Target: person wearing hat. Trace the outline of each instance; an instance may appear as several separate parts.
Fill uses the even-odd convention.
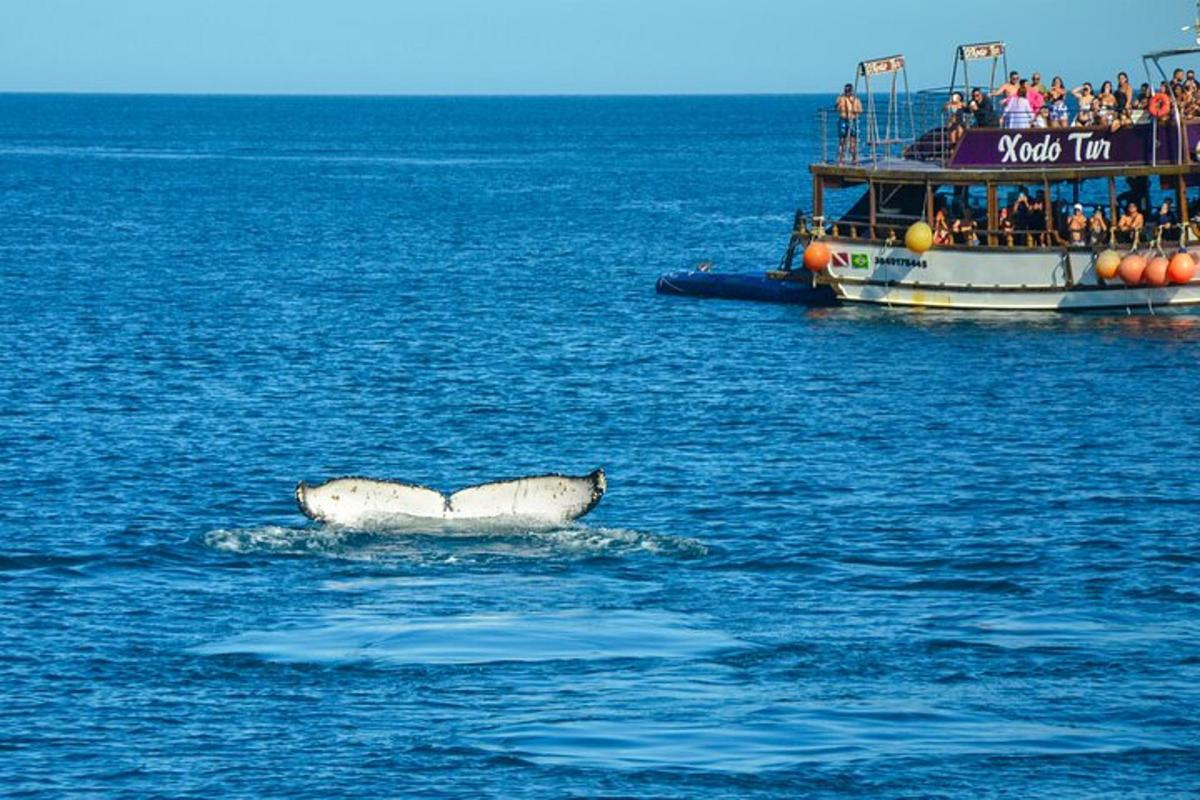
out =
[[[839,144],[838,164],[844,163],[848,149],[853,164],[858,164],[858,120],[863,112],[863,107],[861,102],[854,92],[853,84],[845,84],[842,96],[837,97],[836,108],[839,118],[838,126]]]
[[[1084,208],[1082,204],[1076,203],[1073,209],[1073,213],[1068,221],[1068,229],[1071,245],[1081,245],[1085,243],[1085,235],[1089,225],[1089,221],[1084,212]]]

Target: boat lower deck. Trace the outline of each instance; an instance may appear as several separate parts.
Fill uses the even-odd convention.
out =
[[[831,287],[838,298],[844,302],[927,308],[1036,311],[1113,311],[1133,313],[1156,313],[1173,309],[1200,306],[1200,281],[1171,285],[1127,285],[1118,279],[1104,280],[1096,270],[1097,252],[1079,248],[983,248],[961,247],[937,248],[919,256],[895,244],[831,238],[823,240],[833,254],[830,266],[817,280]]]

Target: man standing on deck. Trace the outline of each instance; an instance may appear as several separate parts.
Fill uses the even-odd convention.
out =
[[[855,94],[853,85],[846,83],[842,95],[837,98],[836,107],[839,117],[838,127],[839,143],[838,164],[844,163],[847,149],[854,164],[858,164],[858,121],[863,112],[862,104]]]
[[[972,113],[974,120],[974,126],[978,128],[988,128],[997,126],[998,122],[991,100],[978,87],[973,90],[971,101],[967,109]]]
[[[1020,74],[1016,71],[1010,72],[1008,82],[1002,85],[990,94],[993,97],[1003,96],[1006,100],[1016,95],[1020,86]]]

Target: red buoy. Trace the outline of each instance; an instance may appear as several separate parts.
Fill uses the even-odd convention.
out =
[[[1146,259],[1135,253],[1131,253],[1122,260],[1118,272],[1121,279],[1124,283],[1130,286],[1135,286],[1141,283],[1147,264]]]
[[[1173,256],[1168,267],[1168,278],[1171,283],[1178,284],[1185,284],[1190,282],[1196,277],[1197,266],[1193,257],[1188,252],[1181,252]]]
[[[818,241],[814,241],[808,245],[804,252],[803,261],[806,268],[815,273],[819,273],[829,267],[832,259],[832,255],[828,246],[822,242]]]
[[[1158,256],[1151,259],[1146,266],[1143,276],[1144,281],[1151,286],[1160,287],[1167,285],[1168,278],[1169,260],[1163,256]]]

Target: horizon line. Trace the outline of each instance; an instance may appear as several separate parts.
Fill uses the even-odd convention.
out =
[[[56,90],[0,90],[0,97],[72,96],[77,97],[182,97],[205,98],[262,98],[435,99],[503,99],[674,98],[774,97],[835,96],[840,93],[834,89],[827,92],[702,92],[474,92],[452,93],[426,92],[396,93],[372,92],[292,92],[160,91]]]

